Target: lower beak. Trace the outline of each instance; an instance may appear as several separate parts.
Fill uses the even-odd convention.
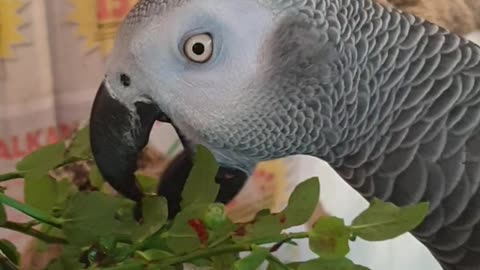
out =
[[[90,119],[90,141],[93,155],[99,170],[106,181],[117,191],[122,195],[132,200],[139,201],[142,199],[143,195],[136,181],[135,174],[137,167],[137,161],[139,155],[148,142],[150,133],[156,120],[163,120],[167,121],[168,119],[154,103],[140,102],[135,103],[133,111],[128,108],[110,95],[108,91],[105,83],[102,83],[95,98]]]

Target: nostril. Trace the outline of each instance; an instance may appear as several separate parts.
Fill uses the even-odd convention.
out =
[[[121,84],[122,82],[123,86],[128,87],[131,85],[131,80],[129,76],[125,74],[121,74],[120,76]]]

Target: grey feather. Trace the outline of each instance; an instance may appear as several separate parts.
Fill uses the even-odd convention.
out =
[[[427,201],[431,203],[430,213],[424,223],[413,232],[432,252],[446,269],[478,269],[480,265],[480,131],[480,48],[464,39],[414,16],[394,10],[388,10],[370,1],[303,1],[303,5],[292,6],[280,17],[278,30],[275,35],[276,44],[272,44],[271,65],[276,67],[266,76],[267,86],[264,90],[272,93],[274,115],[286,115],[295,118],[286,126],[266,125],[270,131],[266,139],[275,138],[276,143],[257,144],[259,149],[250,149],[248,155],[258,159],[269,159],[298,153],[314,155],[327,161],[355,188],[366,198],[378,197],[401,206]],[[301,130],[309,119],[321,132]],[[262,119],[252,119],[249,123],[254,129]],[[315,93],[308,98],[303,95],[306,91]],[[305,142],[315,146],[315,150],[304,146]],[[282,130],[282,134],[276,134],[276,130]]]

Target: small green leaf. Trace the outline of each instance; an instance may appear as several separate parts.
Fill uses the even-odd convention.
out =
[[[16,169],[21,172],[36,171],[40,173],[45,173],[59,165],[62,164],[65,158],[65,146],[63,142],[58,142],[60,143],[52,144],[40,148],[24,158],[24,159],[17,163]]]
[[[305,224],[311,217],[313,213],[319,202],[320,190],[320,186],[319,179],[315,177],[305,181],[299,184],[295,189],[291,195],[286,209],[282,212],[285,216],[283,227],[288,228]]]
[[[213,203],[218,195],[219,185],[214,181],[218,170],[218,166],[214,157],[208,149],[202,146],[197,145],[196,150],[193,167],[188,177],[182,193],[181,207],[184,208],[190,205],[209,203]]]
[[[97,166],[95,165],[96,166],[92,166],[89,174],[89,178],[90,184],[94,187],[99,190],[102,190],[103,186],[104,186],[105,182]]]
[[[246,225],[244,225],[245,230],[239,230],[243,233],[237,233],[234,239],[239,242],[247,242],[253,239],[262,238],[266,238],[278,236],[284,228],[282,223],[283,217],[282,215],[275,215],[271,214],[269,210],[264,210],[259,212],[253,222]]]
[[[92,156],[89,137],[89,127],[86,127],[79,130],[72,139],[72,141],[67,150],[67,156],[70,157],[82,160],[87,160],[92,158]]]
[[[203,222],[204,222],[208,229],[216,230],[224,226],[228,219],[226,214],[225,207],[223,204],[218,203],[214,203],[209,206],[205,214],[202,218]]]
[[[309,234],[309,245],[311,250],[321,257],[327,259],[336,259],[344,257],[349,253],[349,244],[350,232],[349,228],[345,225],[343,220],[335,217],[326,217],[318,220],[314,226],[313,230]]]
[[[56,204],[58,191],[57,184],[56,180],[46,174],[37,175],[33,171],[25,176],[24,189],[24,194],[25,202],[29,205],[45,212],[51,213],[52,209]]]
[[[171,227],[167,234],[168,238],[166,240],[168,247],[176,254],[182,254],[191,252],[201,247],[201,241],[208,237],[207,227],[202,228],[202,224],[197,224],[196,231],[192,226],[192,222],[196,221],[200,221],[205,212],[208,208],[210,204],[200,204],[198,205],[191,205],[186,208],[177,214]]]
[[[428,213],[429,206],[428,203],[422,203],[417,205],[400,208],[390,203],[386,203],[376,199],[371,202],[370,207],[353,220],[351,228],[356,236],[368,241],[382,241],[395,238],[416,228],[421,223]]]
[[[138,231],[136,232],[135,237],[138,242],[142,242],[149,237],[158,231],[166,224],[168,217],[168,213],[167,202],[165,198],[156,196],[154,197],[145,197],[142,202],[143,222]]]
[[[264,263],[268,256],[270,254],[268,249],[258,247],[254,247],[252,250],[251,254],[242,259],[241,259],[234,263],[234,269],[237,270],[252,270],[257,269]]]
[[[303,263],[298,267],[298,270],[368,270],[368,268],[358,265],[354,264],[353,262],[346,258],[338,259],[334,260],[324,259],[320,258]]]
[[[0,204],[0,225],[4,225],[7,221],[7,217],[5,208],[3,204]]]
[[[157,190],[157,187],[159,183],[159,180],[146,176],[138,174],[136,176],[137,182],[140,186],[144,194],[156,194]]]
[[[16,248],[14,244],[7,240],[2,239],[1,241],[0,239],[0,251],[2,251],[7,257],[10,261],[17,265],[19,264],[20,260],[20,255]],[[1,266],[0,268],[1,270]]]
[[[82,246],[86,246],[96,242],[105,236],[112,235],[118,238],[126,239],[131,239],[133,233],[138,230],[139,225],[133,220],[133,203],[125,199],[106,195],[98,192],[86,193],[81,192],[74,195],[67,203],[63,217],[65,221],[63,227],[65,235],[71,244]]]

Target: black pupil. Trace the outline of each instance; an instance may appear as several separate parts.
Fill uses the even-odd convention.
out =
[[[120,79],[122,83],[125,87],[127,87],[131,85],[131,80],[129,76],[125,74],[121,74],[120,77]]]
[[[201,43],[195,43],[192,48],[193,53],[195,53],[197,55],[202,55],[205,51],[205,46]]]

